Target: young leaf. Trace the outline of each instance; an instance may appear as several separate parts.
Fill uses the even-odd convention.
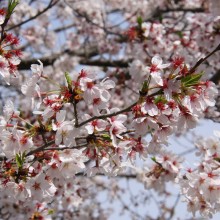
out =
[[[141,16],[140,15],[137,19],[137,22],[140,28],[142,26],[143,20]]]
[[[183,34],[182,31],[176,31],[176,34],[181,38],[183,38]]]
[[[161,95],[159,96],[157,96],[154,101],[155,105],[156,104],[160,102],[162,102],[164,104],[168,101]]]
[[[157,162],[155,157],[151,157],[151,160],[155,162]]]
[[[204,73],[199,73],[201,74],[197,74],[189,75],[181,79],[181,81],[184,85],[184,86],[188,87],[198,84],[198,83],[201,78],[203,74]]]
[[[19,0],[9,0],[8,4],[8,8],[6,17],[9,18],[10,18],[10,17],[14,11],[15,7],[19,4]]]
[[[109,135],[108,134],[104,134],[103,133],[102,138],[108,141],[111,141],[111,139]]]
[[[68,72],[65,72],[65,78],[67,82],[69,90],[70,89],[71,89],[72,84],[72,80]]]
[[[147,95],[149,86],[151,80],[151,76],[149,76],[148,79],[143,82],[142,88],[140,92],[140,95],[144,95],[143,96]]]
[[[20,155],[18,154],[16,154],[16,158],[15,156],[17,166],[20,168],[22,167],[22,159]]]

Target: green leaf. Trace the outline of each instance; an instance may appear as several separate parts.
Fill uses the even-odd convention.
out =
[[[48,215],[53,215],[54,214],[54,210],[53,209],[49,209],[48,211]]]
[[[162,14],[160,14],[159,19],[160,23],[161,22],[163,21],[163,17]]]
[[[145,80],[143,83],[142,90],[144,91],[148,90],[148,81]]]
[[[163,104],[167,103],[167,100],[163,97],[165,96],[159,95],[161,96],[157,96],[154,101],[155,105],[156,104],[160,102],[164,103]]]
[[[19,154],[16,154],[16,158],[14,159],[16,159],[16,163],[19,168],[23,167],[22,166],[22,160]]]
[[[183,34],[182,31],[176,31],[175,33],[181,38],[183,38]]]
[[[198,83],[201,78],[203,74],[204,73],[201,73],[197,74],[189,75],[181,79],[181,81],[184,85],[184,86],[188,87],[198,84]]]
[[[72,80],[68,72],[65,72],[65,78],[67,82],[69,90],[70,88],[71,90],[72,84]]]
[[[157,162],[156,159],[156,157],[151,157],[151,159],[152,161]]]
[[[109,135],[107,134],[102,134],[102,138],[108,141],[111,141],[111,139]]]
[[[140,16],[137,17],[137,22],[140,28],[141,28],[143,21],[142,17]]]
[[[141,89],[141,93],[143,96],[147,95],[149,86],[151,80],[151,76],[149,76],[147,80],[144,81]]]
[[[9,18],[10,18],[10,17],[14,11],[15,7],[19,4],[19,0],[9,0],[8,5],[7,13],[6,17]]]
[[[25,155],[26,155],[24,151],[21,155],[21,152],[20,154],[16,154],[16,158],[15,156],[17,166],[19,167],[17,168],[22,168],[23,165],[25,161]]]
[[[23,152],[21,155],[22,160],[22,164],[25,162],[26,152]]]

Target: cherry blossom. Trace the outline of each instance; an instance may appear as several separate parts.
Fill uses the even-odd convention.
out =
[[[155,55],[151,60],[151,64],[152,63],[150,67],[146,67],[146,71],[149,73],[153,80],[154,81],[159,85],[163,85],[162,74],[161,76],[163,69],[164,69],[170,66],[170,63],[164,64],[163,63],[163,62],[160,56],[159,55]]]
[[[90,123],[87,123],[89,124],[85,126],[86,130],[87,128],[88,134],[92,134],[96,131],[103,131],[105,130],[107,125],[108,125],[108,122],[105,121],[101,119],[97,120],[95,120]],[[85,118],[90,119],[88,118],[92,118],[88,115],[85,115]]]
[[[187,151],[179,154],[180,146],[171,147],[171,138],[186,136],[194,129],[203,117],[218,120],[218,99],[219,48],[219,4],[213,0],[203,1],[142,1],[125,0],[93,1],[89,0],[81,1],[30,1],[11,0],[2,2],[0,10],[0,73],[2,82],[0,87],[0,149],[0,201],[0,214],[3,219],[108,219],[117,202],[119,212],[133,219],[178,218],[177,206],[179,195],[174,205],[170,207],[169,198],[174,198],[176,192],[180,194],[192,216],[200,215],[208,219],[220,210],[220,157],[219,131],[215,131],[215,137],[195,140],[196,153],[193,158],[197,163],[192,163]],[[151,216],[152,212],[142,213],[140,206],[150,202],[153,197],[160,211],[157,217]],[[132,194],[139,188],[132,184],[136,180],[144,186],[145,190]],[[170,190],[176,184],[177,191]]]
[[[1,75],[5,80],[7,84],[11,84],[9,83],[10,81],[10,74],[7,61],[4,57],[0,56],[0,73]]]

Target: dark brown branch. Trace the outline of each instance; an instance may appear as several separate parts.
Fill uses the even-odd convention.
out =
[[[42,151],[55,150],[61,151],[67,149],[79,149],[79,148],[87,146],[87,143],[86,143],[79,145],[71,147],[54,147],[46,148],[49,146],[55,144],[55,143],[56,142],[53,141],[49,142],[46,144],[33,150],[26,154],[26,156],[29,156]]]
[[[65,26],[59,27],[53,30],[53,31],[57,33],[62,31],[66,30],[75,26],[74,22],[73,24],[70,24]]]
[[[200,13],[205,12],[205,9],[203,8],[184,8],[180,7],[182,8],[168,8],[164,10],[158,10],[162,13],[177,12],[185,12]]]
[[[213,83],[218,84],[220,80],[220,70],[218,70],[210,79],[210,81],[215,82]]]
[[[51,142],[47,142],[47,144],[42,145],[42,146],[35,149],[26,154],[26,156],[29,156],[44,150],[49,146],[54,144],[56,142],[53,141],[49,141]]]
[[[118,175],[114,177],[116,178],[128,178],[128,179],[132,178],[133,179],[137,177],[137,175],[135,174],[118,174]],[[75,175],[78,176],[88,177],[84,175],[86,174],[82,173],[79,173]],[[106,175],[102,173],[98,173],[94,176],[106,176]]]
[[[99,119],[106,119],[106,118],[118,115],[122,113],[131,111],[131,110],[139,101],[139,100],[135,102],[129,106],[119,111],[108,114],[97,116],[93,116],[95,117],[90,118],[87,120],[83,122],[78,124],[78,127],[80,127],[94,120]],[[156,95],[161,94],[161,90],[158,91],[147,96],[152,97]]]
[[[112,61],[106,60],[91,60],[82,58],[79,62],[80,64],[85,65],[93,66],[110,67],[114,67],[127,68],[132,60],[116,60]],[[219,50],[220,50],[220,46],[219,44],[217,48],[216,48],[206,56],[202,58],[189,70],[189,74],[193,73],[196,69],[199,66],[212,55]],[[43,62],[44,66],[48,66],[53,64],[62,54],[61,52],[52,56],[45,57],[39,59]],[[20,70],[25,70],[30,69],[31,64],[35,63],[37,59],[32,59],[30,60],[22,61],[18,68]],[[69,56],[76,56],[83,57],[85,56],[85,52],[81,51],[83,50],[73,51],[66,50],[62,53],[71,55]],[[90,57],[94,56],[98,54],[97,48],[93,48],[88,51],[86,55]],[[216,75],[215,78],[211,78],[210,80],[216,80],[214,79],[219,77],[217,76]]]
[[[44,149],[46,150],[55,150],[60,151],[68,149],[78,149],[82,147],[85,147],[89,144],[85,143],[77,146],[69,147],[56,147],[52,148],[54,147],[48,148]]]
[[[132,60],[115,60],[111,61],[107,60],[95,60],[83,59],[79,60],[79,63],[83,65],[93,66],[110,67],[115,67],[126,68],[129,66],[129,62],[132,62]],[[58,59],[61,55],[61,53],[48,57],[41,58],[39,59],[43,62],[44,66],[48,66],[53,64],[57,58]],[[198,61],[194,67],[192,67],[189,73],[193,73],[199,65],[200,65],[213,54],[217,51],[219,50],[219,46],[204,58],[202,58]],[[18,68],[20,70],[25,70],[30,69],[31,64],[35,63],[37,59],[33,59],[31,60],[22,61]],[[67,50],[63,52],[73,56],[78,56],[82,57],[86,55],[85,54],[84,52],[76,51],[71,51]],[[97,55],[97,51],[96,50],[88,52],[88,57],[91,57]],[[209,80],[213,81],[220,78],[220,76],[217,75]]]
[[[82,60],[84,59],[80,60],[80,64],[92,66],[96,66],[109,67],[114,67],[127,68],[129,66],[129,62],[131,62],[131,60],[128,61],[124,60],[117,60],[113,61],[105,60],[107,61],[103,60]]]
[[[73,104],[74,109],[74,113],[75,123],[75,127],[78,127],[78,117],[77,108],[77,104],[75,100]]]
[[[89,143],[84,143],[76,146],[70,147],[54,147],[46,148],[54,144],[56,143],[53,141],[51,141],[44,144],[44,145],[33,150],[26,154],[26,156],[29,156],[42,151],[51,150],[56,150],[61,151],[67,149],[78,149],[82,147],[86,147],[88,144]],[[75,140],[85,140],[89,137],[87,136],[82,136],[80,137],[81,136],[77,137],[76,136]],[[134,132],[134,130],[129,130],[129,131],[121,133],[120,135],[124,135],[128,133]]]
[[[126,68],[129,66],[129,62],[131,62],[131,60],[128,61],[124,60],[119,60],[111,61],[105,60],[107,61],[101,60],[91,60],[81,59],[80,61],[79,59],[79,64],[91,66],[109,67],[115,67]],[[59,55],[55,55],[50,57],[39,58],[45,67],[46,66],[53,65],[53,64],[59,57]],[[31,64],[36,63],[36,59],[32,59],[30,60],[23,60],[18,67],[18,70],[29,70],[31,65]],[[71,54],[73,54],[72,52]],[[78,56],[77,54],[76,56]]]
[[[86,57],[84,56],[90,57],[98,55],[98,52],[97,47],[93,47],[86,49],[86,52],[84,49],[80,49],[76,51],[65,50],[59,53],[53,54],[53,55],[40,58],[39,58],[44,65],[45,66],[53,65],[53,63],[63,55],[66,54],[71,55],[69,56]],[[23,60],[21,62],[19,66],[18,65],[18,70],[29,70],[31,65],[31,64],[36,63],[36,57],[35,59]]]
[[[220,43],[216,48],[203,58],[202,58],[199,60],[197,62],[189,71],[189,75],[190,74],[194,73],[197,68],[205,61],[216,52],[220,50]]]
[[[112,113],[98,116],[95,116],[81,123],[79,123],[77,127],[80,127],[94,120],[99,119],[103,119],[114,116],[118,115],[125,112],[129,112],[132,108],[133,107],[138,103],[136,102],[131,105],[117,112]]]

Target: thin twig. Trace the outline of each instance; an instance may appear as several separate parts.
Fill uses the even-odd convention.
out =
[[[58,32],[62,32],[60,31],[66,30],[70,28],[75,27],[75,24],[73,23],[65,26],[59,27],[53,30],[53,31],[57,33]]]
[[[133,18],[133,17],[137,15],[138,11],[137,9],[136,11],[129,16],[129,17],[118,23],[114,25],[107,27],[108,28],[112,28],[117,27],[121,25],[126,22],[127,22]]]
[[[68,2],[64,1],[69,7],[73,9],[73,13],[74,12],[76,16],[84,18],[87,22],[97,27],[98,28],[102,29],[106,34],[110,34],[122,37],[122,34],[118,33],[119,32],[114,32],[109,30],[104,26],[99,25],[99,24],[92,21],[86,13],[82,13],[77,10],[74,9]]]
[[[78,127],[78,123],[79,125],[78,121],[78,117],[77,108],[77,104],[75,100],[73,104],[74,109],[74,113],[75,123],[75,127]]]
[[[123,178],[132,179],[136,179],[137,175],[135,174],[119,174],[116,176],[113,177],[116,178]],[[76,176],[82,176],[87,177],[84,173],[77,173]],[[102,173],[98,173],[94,176],[105,176],[107,175]]]
[[[190,74],[194,73],[197,68],[198,67],[206,60],[216,52],[220,50],[220,43],[216,48],[203,58],[199,59],[195,65],[189,70],[188,74]]]
[[[45,150],[45,148],[55,143],[54,139],[53,141],[47,142],[47,144],[45,144],[40,147],[38,147],[38,148],[33,150],[26,154],[26,156],[29,156],[39,152]]]
[[[138,104],[139,100],[135,102],[129,106],[117,112],[115,112],[108,114],[97,116],[93,116],[95,117],[90,118],[87,120],[83,122],[79,123],[77,127],[80,127],[94,120],[99,119],[103,119],[114,116],[118,115],[125,112],[129,112],[134,106]],[[161,94],[161,90],[158,91],[147,96],[150,97],[154,96],[160,94]]]
[[[58,0],[54,2],[53,1],[55,0],[51,0],[47,7],[41,11],[36,14],[36,15],[25,20],[13,26],[6,30],[8,31],[21,26],[24,24],[28,23],[28,22],[33,20],[35,19],[44,13],[55,5],[60,1]]]
[[[54,147],[44,149],[47,150],[56,150],[60,151],[68,149],[78,149],[82,147],[85,147],[89,144],[85,143],[77,146],[67,147],[58,147],[54,148],[56,147],[52,148]]]
[[[170,212],[170,215],[169,220],[170,220],[174,217],[175,211],[175,209],[180,199],[180,194],[178,194],[174,204]]]
[[[131,105],[117,112],[115,112],[108,114],[97,116],[95,116],[81,123],[79,123],[77,127],[80,127],[94,120],[99,119],[104,119],[110,117],[115,116],[122,113],[127,112],[129,112],[131,109],[133,107],[138,103],[136,102]]]

